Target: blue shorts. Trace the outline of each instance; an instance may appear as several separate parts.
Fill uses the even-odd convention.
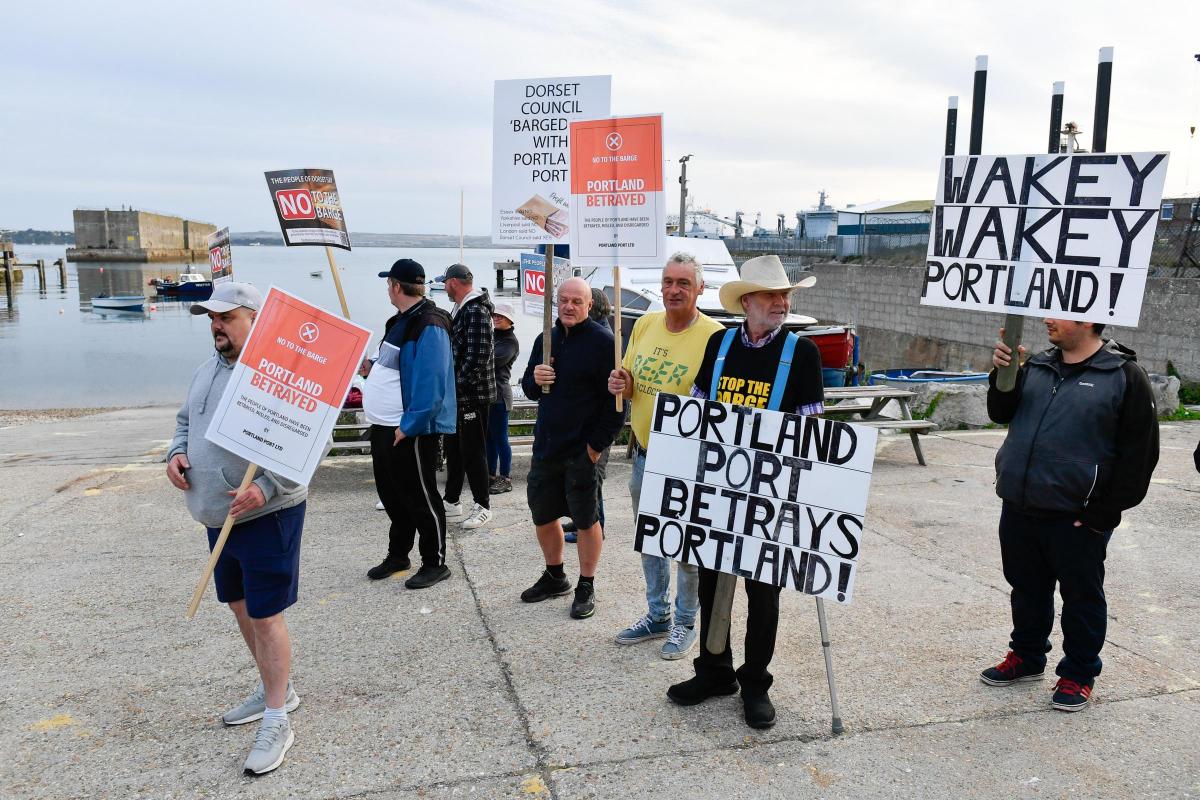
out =
[[[214,570],[214,581],[218,600],[223,603],[230,603],[245,599],[248,616],[258,619],[270,617],[283,611],[297,601],[301,539],[306,501],[296,506],[271,513],[233,526]],[[220,528],[207,528],[210,553],[220,533]]]

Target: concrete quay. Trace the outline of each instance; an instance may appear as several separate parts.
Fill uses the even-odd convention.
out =
[[[297,743],[278,772],[252,780],[240,771],[256,727],[223,728],[218,715],[251,688],[255,675],[231,617],[209,591],[195,620],[185,622],[184,609],[206,558],[204,536],[165,477],[161,458],[173,428],[174,409],[148,407],[37,422],[24,415],[0,417],[0,793],[5,798],[593,798],[1200,798],[1200,573],[1194,533],[1200,483],[1191,461],[1200,423],[1162,424],[1162,456],[1149,496],[1114,535],[1108,554],[1109,627],[1093,708],[1073,715],[1049,709],[1051,681],[1001,689],[982,686],[976,673],[1004,655],[1009,627],[1006,586],[1000,570],[992,460],[1005,432],[993,430],[933,434],[922,440],[929,467],[917,467],[906,435],[880,439],[854,603],[828,607],[845,734],[833,737],[813,601],[785,592],[772,691],[780,721],[765,733],[746,727],[736,695],[681,709],[665,699],[665,688],[691,674],[690,662],[660,660],[657,641],[623,648],[611,637],[645,610],[639,558],[632,550],[627,461],[614,457],[608,487],[609,534],[597,581],[598,613],[584,622],[567,618],[568,598],[524,606],[517,595],[537,577],[541,566],[523,492],[529,452],[517,455],[515,492],[497,497],[491,530],[452,531],[447,555],[453,578],[425,591],[406,591],[400,578],[371,583],[363,575],[385,552],[386,517],[376,510],[369,460],[359,457],[329,459],[314,479],[305,530],[300,602],[287,613],[295,650],[293,675],[303,703],[292,716]],[[739,591],[734,610],[735,643],[744,627],[744,599]],[[575,575],[574,548],[567,547],[567,572]]]

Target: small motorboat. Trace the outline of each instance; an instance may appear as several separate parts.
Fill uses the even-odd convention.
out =
[[[322,271],[311,271],[310,276],[314,278],[320,278],[324,275]]]
[[[937,383],[978,384],[988,382],[988,372],[965,371],[955,371],[931,369],[908,369],[889,369],[872,373],[869,380],[870,385],[890,385],[898,387],[912,386],[916,384]]]
[[[149,284],[155,287],[158,294],[164,296],[187,296],[199,299],[207,299],[213,291],[213,284],[211,280],[198,273],[181,273],[177,280],[165,279],[150,279]]]
[[[142,311],[146,299],[141,295],[111,295],[101,294],[91,298],[92,308],[97,309],[135,311]]]

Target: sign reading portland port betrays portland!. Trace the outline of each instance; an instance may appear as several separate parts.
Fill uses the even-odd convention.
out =
[[[351,246],[337,188],[332,170],[314,169],[294,169],[266,172],[265,176],[286,246],[330,246],[350,250]]]
[[[271,287],[219,403],[205,438],[252,463],[299,483],[307,484],[319,463],[354,374],[360,363],[372,333],[367,329]]]
[[[569,125],[572,120],[609,116],[611,75],[508,80],[495,81],[494,98],[492,201],[492,243],[499,245],[566,244],[568,228]]]
[[[921,304],[1120,325],[1137,326],[1167,167],[1167,153],[1096,153],[1067,155],[977,156],[946,157],[942,160]]]
[[[640,551],[845,603],[851,602],[860,550],[877,436],[875,428],[661,393],[656,398],[633,544]]]

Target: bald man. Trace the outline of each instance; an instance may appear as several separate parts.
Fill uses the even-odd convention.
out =
[[[601,454],[609,447],[623,423],[623,413],[617,412],[606,383],[614,361],[614,334],[588,317],[592,304],[591,289],[582,278],[570,278],[558,289],[558,317],[551,334],[551,365],[543,365],[542,336],[536,339],[521,382],[525,395],[539,402],[526,495],[546,567],[536,583],[520,595],[523,602],[532,603],[568,594],[572,588],[563,568],[563,533],[559,518],[568,515],[576,526],[580,575],[569,615],[580,620],[593,615],[595,606],[594,578],[603,545],[598,513],[598,493],[602,471]]]

